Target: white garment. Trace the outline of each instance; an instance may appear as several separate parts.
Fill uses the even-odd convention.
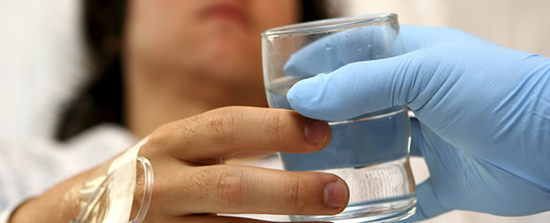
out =
[[[0,212],[0,223],[7,222],[7,217],[13,208],[25,200],[42,193],[57,183],[61,181],[95,166],[115,156],[124,151],[136,142],[135,138],[122,128],[112,125],[101,125],[91,129],[63,144],[49,140],[37,139],[25,142],[12,142],[0,140],[0,162],[2,166],[0,170]]]

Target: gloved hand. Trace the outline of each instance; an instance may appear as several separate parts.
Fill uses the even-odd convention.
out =
[[[429,169],[430,178],[417,186],[418,204],[416,214],[408,220],[414,221],[428,218],[456,209],[476,211],[505,216],[527,215],[550,210],[550,59],[537,55],[504,48],[456,29],[407,26],[401,26],[401,32],[406,54],[390,58],[348,64],[331,73],[323,74],[298,82],[288,93],[288,99],[293,109],[310,118],[330,120],[343,120],[381,109],[407,104],[418,118],[412,120],[411,155],[423,155]],[[289,63],[312,62],[311,58],[301,60],[299,51]]]

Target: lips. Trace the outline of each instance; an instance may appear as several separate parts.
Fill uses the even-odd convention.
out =
[[[201,14],[201,18],[206,21],[211,20],[218,20],[222,21],[236,24],[241,26],[246,27],[250,25],[250,20],[248,16],[240,5],[229,2],[221,3],[212,5],[203,10]]]

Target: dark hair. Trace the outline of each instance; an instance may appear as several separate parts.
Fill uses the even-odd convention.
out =
[[[90,79],[82,86],[76,97],[63,108],[56,130],[55,137],[59,140],[64,141],[91,127],[103,123],[111,123],[126,126],[124,114],[124,89],[122,77],[123,69],[120,48],[120,42],[124,29],[127,4],[127,0],[83,0],[83,30],[88,52],[90,57],[91,73]],[[328,4],[325,0],[301,0],[301,21],[310,21],[328,18],[330,14]]]

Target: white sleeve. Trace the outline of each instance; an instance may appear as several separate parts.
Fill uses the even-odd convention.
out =
[[[10,219],[11,215],[16,208],[21,204],[19,203],[18,203],[11,206],[4,210],[0,211],[0,223],[8,223]]]
[[[14,208],[12,207],[13,208],[9,208],[0,212],[0,223],[8,223],[9,218],[11,214],[12,213]]]

